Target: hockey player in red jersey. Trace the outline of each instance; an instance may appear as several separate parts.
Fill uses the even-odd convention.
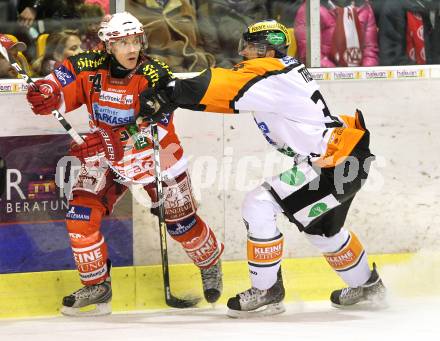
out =
[[[93,314],[111,313],[110,303],[112,296],[110,277],[110,264],[106,242],[100,230],[103,217],[111,213],[115,205],[127,190],[126,184],[141,184],[154,202],[157,198],[154,184],[153,149],[147,121],[136,125],[136,118],[142,109],[139,99],[141,92],[153,87],[169,83],[174,77],[167,65],[160,61],[149,57],[143,53],[147,43],[141,23],[128,12],[114,14],[100,25],[99,36],[105,45],[105,51],[88,51],[68,58],[46,78],[36,82],[37,88],[29,87],[27,98],[35,114],[46,115],[56,108],[62,113],[71,111],[83,105],[87,106],[91,131],[81,146],[73,142],[70,153],[82,160],[82,169],[73,189],[66,218],[66,223],[77,268],[84,287],[63,299],[62,313],[69,315],[80,314],[79,308],[94,304],[98,305]],[[223,251],[223,244],[217,240],[213,232],[198,215],[183,150],[174,128],[172,111],[168,111],[158,123],[161,163],[164,180],[165,214],[167,229],[172,238],[179,242],[193,262],[200,268],[206,301],[213,303],[218,300],[222,290],[222,277],[220,257]],[[169,207],[168,202],[178,203],[178,207]]]
[[[212,68],[191,79],[173,81],[164,88],[152,89],[149,94],[150,105],[149,120],[158,120],[162,115],[161,105],[167,106],[172,105],[212,112],[231,113],[250,112],[266,140],[280,152],[292,158],[292,168],[276,176],[266,179],[265,183],[247,194],[242,207],[242,213],[248,233],[247,254],[252,287],[230,299],[227,303],[231,317],[261,314],[276,314],[284,311],[283,302],[285,292],[280,268],[283,252],[283,236],[276,225],[276,215],[282,212],[302,231],[310,242],[320,250],[329,264],[349,287],[332,292],[330,299],[333,304],[340,307],[368,301],[385,299],[385,288],[373,264],[373,271],[369,267],[366,251],[353,231],[346,230],[343,226],[352,201],[366,179],[373,156],[369,149],[369,133],[359,110],[355,117],[332,114],[327,106],[318,86],[306,68],[294,58],[285,55],[290,42],[287,29],[276,21],[270,20],[250,25],[243,36],[238,50],[245,60],[232,69]]]

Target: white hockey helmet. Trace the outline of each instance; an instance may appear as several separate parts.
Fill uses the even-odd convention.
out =
[[[135,17],[131,14],[127,12],[119,12],[121,13],[116,13],[103,20],[99,29],[98,34],[99,38],[104,42],[107,43],[114,40],[128,36],[135,35],[143,35],[144,31],[142,23]]]

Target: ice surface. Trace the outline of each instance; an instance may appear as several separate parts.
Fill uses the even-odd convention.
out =
[[[148,311],[113,315],[95,318],[70,318],[64,317],[0,320],[0,340],[64,341],[99,340],[112,341],[150,340],[161,341],[205,340],[210,341],[225,340],[229,341],[236,340],[277,340],[326,341],[401,340],[436,341],[440,339],[440,297],[405,299],[391,299],[389,308],[381,310],[355,308],[342,310],[331,307],[329,302],[298,302],[287,304],[287,311],[283,314],[271,317],[247,319],[231,319],[226,316],[226,307],[174,310]]]

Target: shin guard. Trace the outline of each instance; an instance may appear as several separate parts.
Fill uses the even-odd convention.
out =
[[[224,248],[223,243],[219,243],[214,233],[197,214],[179,223],[167,224],[168,231],[172,238],[179,242],[187,254],[198,267],[202,269],[209,268],[217,262],[223,252]]]
[[[75,262],[80,276],[81,282],[85,285],[91,285],[99,283],[105,280],[109,275],[109,270],[107,264],[108,255],[107,248],[104,237],[100,232],[100,227],[102,218],[106,211],[103,205],[96,199],[80,196],[78,196],[69,202],[69,208],[66,217],[66,223],[69,234]]]
[[[249,236],[247,243],[247,256],[252,286],[262,290],[271,288],[277,280],[277,273],[280,267],[283,251],[283,236],[280,232],[276,237],[268,239],[259,239]]]

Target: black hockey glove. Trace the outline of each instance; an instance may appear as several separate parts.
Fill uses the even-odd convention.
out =
[[[139,115],[145,120],[151,123],[157,123],[163,118],[165,113],[169,113],[174,111],[178,106],[173,103],[170,99],[170,91],[172,91],[172,87],[167,87],[159,90],[152,88],[148,88],[140,93],[140,110]]]

